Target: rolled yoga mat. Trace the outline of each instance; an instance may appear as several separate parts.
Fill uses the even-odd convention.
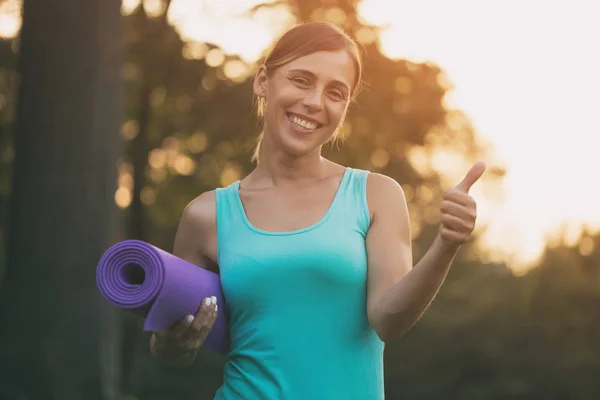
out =
[[[143,329],[147,331],[167,330],[182,320],[186,314],[196,314],[205,297],[216,296],[219,309],[216,321],[203,346],[224,355],[229,351],[229,345],[224,298],[222,294],[219,275],[194,265],[148,243],[137,240],[125,240],[113,245],[104,253],[99,262],[96,273],[97,285],[101,293],[108,302],[115,306],[135,313],[145,318]]]

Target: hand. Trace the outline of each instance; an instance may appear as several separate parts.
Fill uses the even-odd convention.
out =
[[[467,242],[475,227],[476,217],[476,202],[468,193],[472,185],[481,177],[484,172],[486,167],[485,163],[479,161],[469,171],[464,178],[455,188],[445,191],[443,195],[443,200],[440,207],[441,211],[441,224],[439,233],[444,242],[453,246],[459,246]]]
[[[155,346],[158,353],[164,350],[177,352],[184,351],[196,351],[203,343],[212,329],[217,317],[218,309],[215,296],[204,299],[202,304],[199,310],[195,316],[190,315],[186,315],[181,322],[170,329],[165,331],[154,332],[155,340]]]

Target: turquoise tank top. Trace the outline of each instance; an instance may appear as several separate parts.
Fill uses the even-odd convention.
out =
[[[378,400],[384,398],[383,359],[384,344],[368,323],[366,308],[367,257],[365,240],[370,221],[366,198],[366,182],[369,171],[347,168],[328,212],[318,223],[303,229],[286,232],[269,232],[255,228],[247,218],[238,191],[240,181],[216,190],[218,241],[218,260],[229,323],[231,347],[224,370],[224,382],[217,392],[214,400]]]

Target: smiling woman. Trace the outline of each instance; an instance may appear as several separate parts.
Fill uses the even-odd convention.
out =
[[[219,274],[225,303],[220,308],[209,299],[194,316],[182,316],[182,322],[171,330],[154,334],[151,345],[155,355],[176,365],[189,365],[212,328],[218,311],[227,313],[231,347],[224,370],[224,381],[214,400],[269,399],[303,400],[337,399],[375,400],[384,399],[383,344],[400,337],[418,320],[438,290],[460,245],[467,241],[475,225],[475,202],[467,193],[485,169],[479,162],[455,188],[446,192],[440,207],[442,224],[433,245],[413,269],[410,226],[405,195],[397,182],[383,175],[337,164],[321,156],[322,145],[335,138],[360,85],[362,70],[361,58],[356,44],[339,27],[322,21],[297,25],[281,37],[257,71],[253,89],[259,100],[259,113],[263,118],[264,130],[255,154],[256,168],[238,182],[201,194],[184,209],[175,240],[174,255]]]
[[[345,116],[349,100],[353,100],[359,92],[362,72],[362,63],[360,51],[356,43],[335,25],[325,22],[316,22],[299,25],[285,33],[276,43],[257,72],[255,83],[255,93],[258,97],[258,115],[267,120],[266,126],[278,126],[277,118],[288,118],[297,133],[314,133],[318,129],[318,135],[313,135],[310,140],[304,140],[305,145],[313,145],[316,149],[327,141],[335,139],[339,132],[339,128]],[[307,101],[312,102],[305,112],[294,111],[291,105],[297,103],[297,98],[312,90],[313,96]],[[268,104],[291,104],[287,110],[275,110],[266,106],[267,92],[271,100]],[[253,159],[259,163],[259,156],[265,132],[259,135]],[[330,120],[318,120],[326,117],[322,109],[325,101],[332,103]],[[269,140],[278,140],[272,136],[285,130],[276,129],[267,133]],[[326,92],[326,99],[321,99],[316,95]]]

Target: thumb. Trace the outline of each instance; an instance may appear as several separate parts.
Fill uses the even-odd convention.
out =
[[[468,193],[473,184],[481,177],[484,172],[486,168],[486,163],[479,161],[469,170],[465,177],[455,188],[465,193]]]

